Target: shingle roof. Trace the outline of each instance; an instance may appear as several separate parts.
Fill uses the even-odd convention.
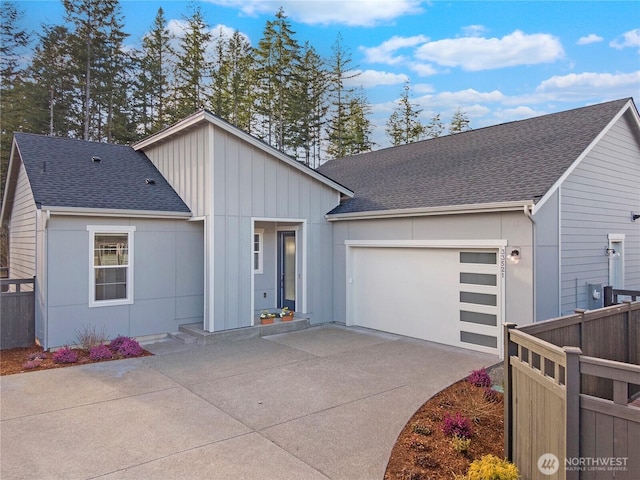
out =
[[[115,209],[188,213],[189,209],[144,153],[127,146],[23,133],[16,133],[14,137],[29,180],[36,203],[44,206],[55,207],[71,207],[89,209]],[[100,157],[100,162],[92,161],[92,157]],[[146,183],[148,178],[156,183]]]
[[[355,197],[332,210],[331,214],[508,202],[529,201],[534,202],[543,196],[627,103],[629,98],[524,120],[507,123],[330,161],[319,167],[319,171],[355,191]]]

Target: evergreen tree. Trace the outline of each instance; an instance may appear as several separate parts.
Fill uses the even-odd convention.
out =
[[[39,117],[48,119],[47,129],[35,129],[52,136],[68,136],[73,127],[70,121],[70,116],[73,102],[74,78],[69,71],[68,66],[72,61],[68,48],[69,34],[66,26],[43,26],[44,31],[35,50],[30,69],[30,73],[34,83],[34,93],[40,101],[36,105],[34,114]]]
[[[363,91],[361,91],[354,95],[348,98],[348,114],[344,126],[343,156],[355,155],[371,151],[374,144],[371,139],[372,127],[368,117],[371,112],[371,107]]]
[[[392,113],[389,118],[386,125],[386,133],[391,139],[393,145],[396,146],[410,143],[418,141],[422,139],[426,132],[426,127],[420,122],[419,117],[422,110],[416,109],[414,104],[411,103],[409,98],[410,88],[409,82],[406,82],[397,106]]]
[[[429,122],[425,127],[425,138],[435,138],[441,136],[444,130],[444,125],[441,120],[441,116],[439,112],[431,118]]]
[[[121,46],[122,41],[126,36],[122,30],[122,22],[118,0],[62,0],[66,13],[65,18],[74,28],[68,45],[74,62],[70,66],[76,77],[76,82],[80,89],[80,101],[78,133],[86,140],[92,139],[99,140],[102,136],[103,116],[112,114],[109,104],[109,100],[105,100],[104,92],[100,92],[102,100],[107,105],[94,104],[93,94],[97,86],[114,83],[108,78],[113,76],[112,70],[118,67],[119,60],[109,59],[110,55],[120,55],[115,46]]]
[[[257,83],[257,96],[256,101],[257,113],[261,116],[262,124],[259,135],[270,144],[281,151],[285,151],[289,145],[289,134],[288,130],[294,107],[291,96],[295,64],[299,61],[299,52],[300,48],[294,36],[291,25],[281,7],[272,21],[267,21],[263,35],[255,52]]]
[[[170,62],[174,54],[170,43],[172,38],[167,27],[167,23],[163,9],[159,8],[150,31],[142,38],[142,50],[134,55],[137,73],[133,82],[133,94],[135,110],[134,120],[137,125],[137,131],[142,136],[146,136],[167,126],[170,121],[167,110],[167,98],[170,82]]]
[[[449,128],[449,134],[464,132],[470,130],[471,130],[469,118],[461,110],[459,106],[454,114],[453,114]]]
[[[3,1],[0,11],[0,199],[3,198],[4,190],[13,132],[20,130],[25,126],[25,116],[28,110],[23,99],[28,98],[28,89],[25,83],[20,60],[29,41],[29,34],[19,25],[24,13],[12,2]],[[8,251],[6,231],[0,225],[0,265],[6,266]]]
[[[204,107],[210,81],[208,75],[211,68],[211,63],[206,56],[206,50],[211,38],[211,34],[201,12],[200,7],[195,7],[191,16],[186,19],[187,23],[185,33],[180,42],[180,48],[177,54],[174,106],[174,120],[178,120],[191,114]]]
[[[327,110],[326,93],[326,79],[327,75],[324,69],[324,62],[312,46],[307,42],[304,47],[299,63],[296,67],[292,90],[292,96],[295,107],[292,112],[292,124],[289,129],[291,137],[290,143],[294,150],[302,149],[302,157],[305,164],[314,167],[320,165],[320,149],[322,138],[322,127]]]
[[[331,157],[336,158],[345,156],[345,149],[343,145],[345,138],[345,125],[349,114],[348,109],[349,97],[353,90],[345,86],[345,81],[357,77],[360,73],[354,73],[355,68],[351,66],[352,60],[350,52],[343,47],[342,37],[339,33],[332,48],[332,55],[329,61],[329,77],[328,88],[330,100],[328,127],[328,139],[329,143],[327,151]]]
[[[228,78],[227,84],[228,88],[226,101],[229,106],[229,112],[228,121],[247,132],[251,132],[254,113],[254,99],[255,75],[254,64],[252,55],[253,51],[247,38],[236,30],[230,38],[226,54],[223,60],[223,68]]]

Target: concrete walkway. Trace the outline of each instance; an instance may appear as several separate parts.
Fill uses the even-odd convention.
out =
[[[414,413],[428,398],[474,369],[497,363],[497,357],[412,339],[327,324],[302,331],[211,346],[189,346],[170,341],[145,346],[156,356],[0,377],[0,478],[5,479],[254,479],[258,480],[293,479],[382,479],[388,458],[399,432]]]

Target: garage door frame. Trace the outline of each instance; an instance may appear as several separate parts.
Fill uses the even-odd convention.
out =
[[[496,250],[498,254],[497,264],[499,283],[498,287],[499,295],[499,317],[497,323],[497,349],[477,347],[472,347],[462,342],[451,345],[497,354],[502,358],[503,352],[502,329],[501,325],[505,317],[505,295],[506,251],[507,241],[499,239],[490,239],[486,240],[349,240],[345,241],[346,249],[346,325],[351,326],[357,325],[356,320],[354,296],[355,288],[353,284],[355,250],[361,248],[397,248],[420,249],[454,249],[459,250],[470,249],[485,249]]]

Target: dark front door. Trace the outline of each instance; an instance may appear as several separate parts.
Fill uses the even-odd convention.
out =
[[[296,290],[296,235],[295,231],[283,231],[278,233],[278,277],[279,281],[278,296],[278,304],[280,308],[287,307],[291,310],[295,311]]]

